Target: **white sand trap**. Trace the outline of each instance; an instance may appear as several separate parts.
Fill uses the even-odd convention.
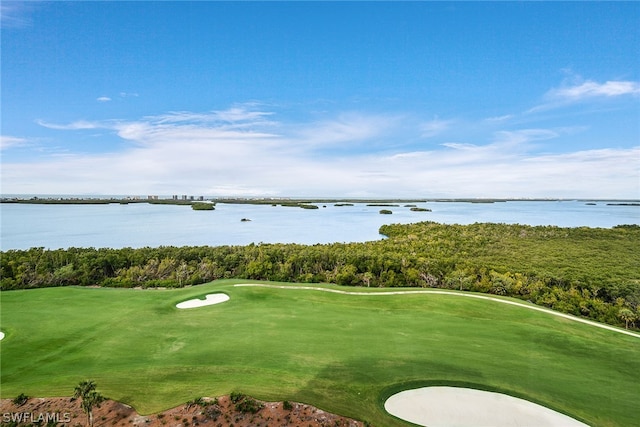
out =
[[[176,304],[176,308],[183,309],[194,308],[216,304],[228,301],[230,299],[229,296],[223,293],[217,293],[215,294],[207,294],[204,300],[200,299],[193,299],[189,300]]]
[[[498,393],[465,388],[437,386],[403,391],[392,396],[385,402],[385,409],[391,414],[402,419],[422,426],[437,427],[460,427],[464,426],[485,427],[588,427],[587,425],[567,416],[540,405],[521,399]]]
[[[4,333],[0,331],[0,340],[4,339],[5,335]]]

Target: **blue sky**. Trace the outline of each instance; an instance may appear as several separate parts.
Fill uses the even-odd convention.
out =
[[[1,134],[2,194],[188,194],[217,196],[640,198],[640,2],[327,2],[2,2]]]

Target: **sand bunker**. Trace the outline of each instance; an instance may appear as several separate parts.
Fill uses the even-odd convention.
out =
[[[0,340],[2,340],[5,336],[5,334],[4,333],[0,331]]]
[[[391,414],[401,419],[423,426],[452,427],[456,426],[497,427],[586,427],[589,426],[565,415],[525,400],[498,393],[455,387],[426,387],[417,389],[403,391],[392,396],[385,402],[385,409]]]
[[[229,296],[223,293],[218,293],[214,294],[207,294],[204,300],[200,299],[193,299],[189,300],[176,304],[176,308],[183,309],[194,308],[216,304],[224,302],[230,300]]]

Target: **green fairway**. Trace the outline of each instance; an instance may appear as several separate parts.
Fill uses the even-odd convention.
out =
[[[215,396],[240,391],[261,399],[301,401],[329,411],[368,421],[378,426],[408,425],[385,413],[382,404],[387,396],[404,388],[432,384],[467,385],[503,392],[539,403],[595,426],[630,426],[640,420],[640,339],[538,311],[494,301],[437,294],[393,295],[351,295],[293,288],[293,283],[281,288],[234,286],[251,281],[227,280],[176,290],[131,290],[100,288],[52,288],[2,292],[0,328],[7,336],[0,342],[2,398],[25,394],[32,396],[69,396],[79,381],[92,378],[105,396],[128,403],[143,413],[152,413],[178,405],[199,396]],[[181,310],[174,306],[179,302],[217,292],[227,293],[231,300],[217,305]],[[392,289],[343,288],[321,284],[326,289],[381,293]]]

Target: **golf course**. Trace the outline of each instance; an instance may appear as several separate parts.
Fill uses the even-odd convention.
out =
[[[202,396],[219,396],[238,391],[263,400],[287,400],[312,404],[324,410],[382,426],[404,426],[411,425],[385,412],[384,401],[399,391],[426,386],[459,386],[503,393],[542,405],[592,426],[635,426],[640,418],[640,335],[613,327],[607,329],[556,314],[520,300],[504,297],[476,298],[481,294],[440,290],[432,293],[408,289],[359,288],[322,284],[309,285],[230,279],[179,289],[126,289],[66,287],[3,291],[0,329],[5,335],[0,343],[2,398],[12,398],[22,393],[31,396],[69,396],[77,382],[91,378],[105,396],[133,406],[140,413],[151,414]],[[218,302],[214,304],[183,304],[193,299]]]

